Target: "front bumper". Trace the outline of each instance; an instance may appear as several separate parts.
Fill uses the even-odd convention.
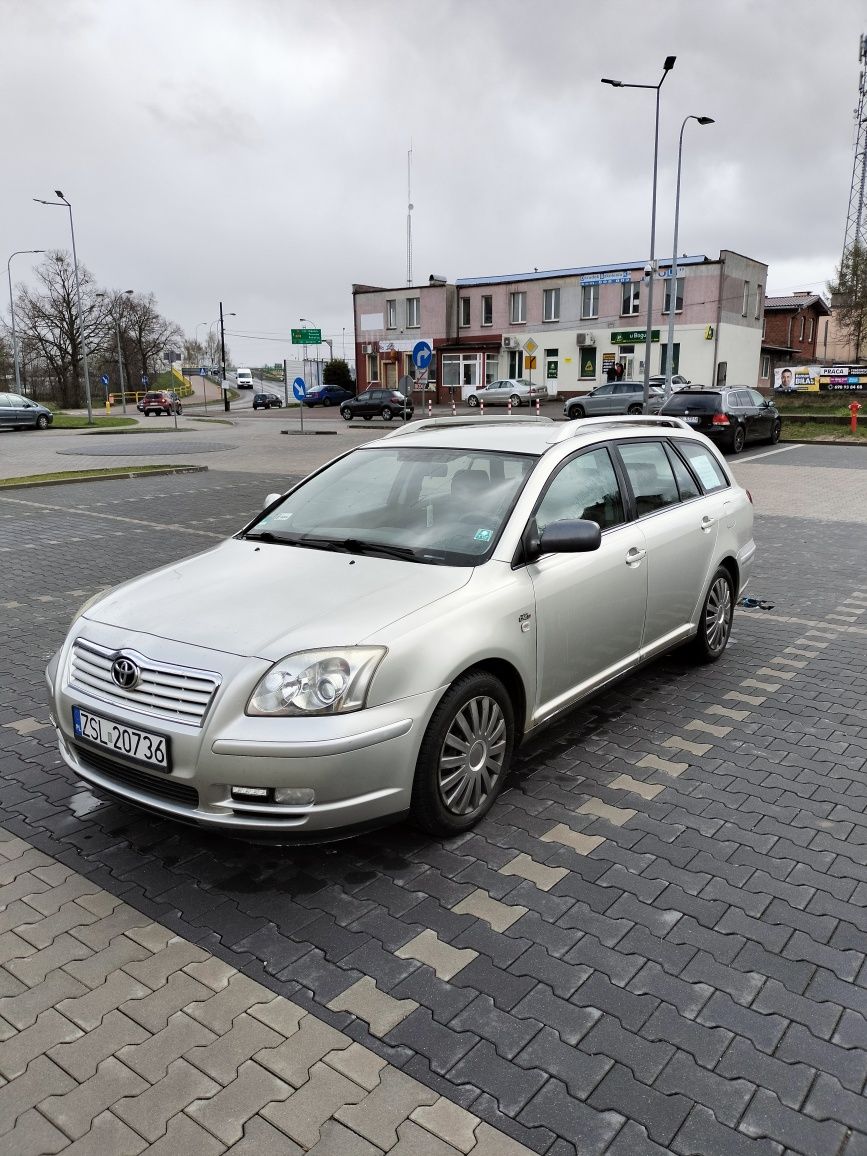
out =
[[[115,705],[67,680],[64,651],[49,662],[46,674],[61,757],[79,778],[113,796],[182,822],[251,837],[283,838],[332,837],[352,828],[375,826],[398,818],[409,810],[419,744],[440,695],[438,690],[346,715],[310,718],[253,718],[243,714],[251,669],[249,660],[243,660],[248,678],[235,680],[231,669],[224,670],[224,681],[201,727],[149,716]],[[172,753],[172,772],[166,773],[75,737],[72,725],[72,706],[168,737]],[[291,788],[314,801],[300,804],[232,798],[232,787]]]

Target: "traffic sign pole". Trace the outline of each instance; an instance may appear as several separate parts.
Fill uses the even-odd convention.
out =
[[[300,418],[301,432],[303,435],[303,423],[304,401],[307,392],[305,379],[299,376],[294,379],[293,386],[293,394],[300,404]]]

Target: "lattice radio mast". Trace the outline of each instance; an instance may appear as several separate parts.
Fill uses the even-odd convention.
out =
[[[865,219],[865,180],[867,180],[867,36],[862,34],[859,41],[859,62],[861,66],[859,78],[859,95],[857,107],[854,112],[855,124],[855,141],[853,169],[843,249],[843,260],[858,243],[867,252],[867,219]]]

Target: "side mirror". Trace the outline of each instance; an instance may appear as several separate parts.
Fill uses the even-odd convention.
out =
[[[550,524],[539,534],[534,518],[526,529],[522,542],[525,561],[530,562],[545,554],[591,552],[597,550],[601,544],[601,529],[597,523],[589,520],[562,520]]]
[[[279,499],[282,495],[279,493],[271,493],[266,496],[263,505],[263,509],[268,507]]]

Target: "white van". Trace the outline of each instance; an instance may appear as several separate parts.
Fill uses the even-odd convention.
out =
[[[248,368],[238,368],[236,371],[236,384],[239,389],[252,389],[254,384],[251,370]]]

